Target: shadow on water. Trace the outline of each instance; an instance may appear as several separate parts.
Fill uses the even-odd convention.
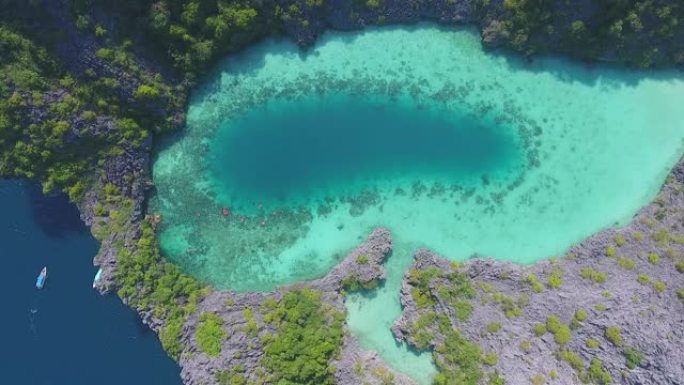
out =
[[[600,83],[607,87],[637,86],[642,80],[665,80],[682,77],[682,71],[667,69],[649,69],[627,68],[619,63],[597,62],[588,63],[562,55],[547,54],[525,57],[519,53],[504,49],[493,49],[484,51],[485,56],[504,59],[509,70],[551,74],[561,81],[570,83],[577,82],[590,86]],[[267,39],[250,47],[238,55],[229,57],[220,62],[205,78],[204,85],[197,89],[196,97],[201,98],[205,95],[210,95],[220,89],[220,74],[226,72],[242,75],[256,73],[265,66],[267,55],[274,52],[289,55],[296,55],[303,60],[310,56],[316,56],[316,47],[333,40],[347,44],[352,44],[360,38],[364,32],[390,32],[399,30],[412,32],[428,29],[434,29],[446,32],[468,32],[479,40],[479,31],[474,27],[465,25],[448,25],[427,22],[407,25],[383,26],[384,27],[371,26],[358,31],[326,31],[314,46],[304,50],[287,38]]]
[[[70,202],[67,196],[62,193],[56,193],[44,195],[40,186],[35,184],[31,184],[26,186],[33,220],[47,236],[51,237],[60,238],[73,234],[88,230],[80,218],[78,210],[74,204]]]
[[[80,221],[77,210],[62,196],[43,197],[40,188],[25,182],[0,180],[0,258],[4,263],[0,273],[0,291],[9,294],[4,297],[0,328],[8,332],[3,338],[0,353],[0,370],[3,374],[3,383],[24,385],[81,384],[114,385],[127,384],[166,385],[180,385],[179,368],[164,352],[154,333],[144,326],[136,312],[126,306],[114,295],[100,296],[92,287],[92,281],[97,269],[92,264],[92,258],[100,247]],[[48,266],[48,280],[41,291],[34,287],[36,276],[43,266]]]
[[[383,290],[386,286],[386,280],[382,280],[376,287],[367,289],[361,289],[355,292],[354,294],[359,296],[366,300],[368,300],[375,299],[378,295],[379,291]]]
[[[428,29],[437,31],[472,34],[476,40],[479,32],[474,28],[466,26],[450,26],[432,23],[419,23],[411,25],[367,28],[363,31],[330,31],[323,34],[316,45],[304,51],[288,38],[272,38],[261,41],[236,54],[225,58],[203,77],[198,86],[192,90],[191,104],[220,93],[222,89],[230,88],[230,85],[222,84],[224,80],[223,73],[246,76],[257,73],[265,67],[269,54],[274,54],[299,57],[302,61],[317,54],[316,47],[333,41],[351,45],[363,36],[364,32],[385,32],[400,31],[417,32]],[[506,68],[505,72],[525,72],[537,74],[549,74],[560,81],[568,83],[579,83],[589,86],[600,85],[607,88],[635,87],[644,80],[673,81],[682,77],[681,71],[671,70],[648,70],[628,69],[609,63],[595,63],[589,64],[555,55],[542,55],[529,58],[504,50],[489,50],[482,53],[486,56],[504,61]],[[185,135],[186,128],[166,136],[156,143],[154,161],[157,161],[157,154],[172,146]],[[455,38],[454,45],[462,39]],[[237,78],[232,80],[238,82]]]
[[[183,138],[187,131],[187,127],[185,125],[176,131],[165,134],[160,137],[156,137],[150,156],[150,163],[152,166],[150,172],[154,174],[154,169],[153,165],[157,162],[161,153],[173,146]],[[150,198],[155,196],[157,193],[157,188],[156,184],[152,184],[151,188],[146,191],[146,198],[143,203],[143,212],[147,213],[149,208]]]

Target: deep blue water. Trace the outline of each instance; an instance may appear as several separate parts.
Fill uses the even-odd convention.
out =
[[[321,187],[347,190],[360,180],[405,179],[414,176],[416,180],[424,180],[431,175],[439,175],[441,180],[461,181],[464,176],[484,175],[519,155],[520,150],[510,129],[504,129],[482,118],[478,120],[465,114],[460,116],[452,110],[429,110],[417,108],[409,102],[381,100],[370,101],[362,98],[338,95],[293,101],[277,100],[254,108],[236,120],[226,121],[211,146],[209,166],[214,179],[228,191],[239,191],[237,199],[246,197],[266,201],[280,201],[294,197],[305,197]]]
[[[0,259],[4,263],[0,273],[0,291],[3,295],[0,315],[0,329],[2,336],[0,351],[0,383],[16,385],[155,385],[181,385],[178,366],[165,355],[154,333],[141,324],[136,314],[113,295],[101,297],[91,286],[96,270],[91,264],[98,246],[78,217],[75,207],[68,202],[64,196],[44,197],[38,187],[22,183],[0,180]],[[48,266],[48,279],[44,290],[37,290],[34,286],[36,276],[44,265]]]

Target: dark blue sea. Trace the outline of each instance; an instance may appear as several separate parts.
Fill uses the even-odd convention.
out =
[[[141,324],[136,314],[113,295],[101,296],[91,287],[96,270],[91,262],[99,246],[80,220],[76,208],[62,195],[50,197],[43,196],[38,186],[14,181],[0,181],[0,259],[4,263],[0,272],[0,291],[2,298],[0,305],[0,384],[23,385],[181,385],[178,366],[166,356],[154,333]],[[48,279],[43,291],[35,288],[35,279],[42,267],[48,265]]]

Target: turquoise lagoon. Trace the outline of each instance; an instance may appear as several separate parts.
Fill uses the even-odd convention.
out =
[[[165,255],[191,274],[218,287],[238,291],[267,290],[296,281],[321,277],[376,226],[389,227],[395,239],[395,253],[388,261],[388,282],[371,295],[353,295],[348,299],[349,324],[364,346],[379,351],[386,360],[425,383],[434,371],[429,355],[419,355],[394,342],[387,326],[399,315],[398,291],[401,278],[416,247],[428,247],[454,260],[480,255],[526,263],[564,253],[572,245],[601,229],[627,222],[636,211],[655,196],[669,170],[682,155],[684,135],[684,80],[677,73],[626,71],[589,67],[550,58],[531,62],[483,52],[477,35],[468,30],[451,30],[425,25],[412,28],[385,28],[356,33],[330,33],[306,53],[287,42],[269,41],[221,63],[192,96],[186,130],[163,147],[152,169],[157,190],[150,207],[164,216],[160,242]]]

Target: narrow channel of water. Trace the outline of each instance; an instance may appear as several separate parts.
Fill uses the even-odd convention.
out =
[[[358,339],[361,346],[366,349],[377,351],[384,360],[392,367],[410,376],[423,385],[428,385],[436,372],[436,368],[434,364],[430,353],[417,353],[406,344],[397,342],[390,328],[402,311],[398,295],[404,274],[413,261],[413,252],[418,249],[417,245],[394,243],[392,255],[388,258],[385,266],[386,278],[383,284],[376,289],[366,292],[350,294],[346,300],[348,325],[350,329]]]
[[[675,72],[622,71],[549,59],[529,63],[513,58],[482,52],[478,36],[467,30],[448,30],[426,25],[410,28],[385,28],[356,33],[329,33],[306,54],[287,42],[267,42],[221,63],[192,97],[186,132],[165,145],[153,167],[157,192],[150,207],[163,215],[161,242],[164,253],[190,273],[221,288],[240,291],[269,290],[281,284],[322,276],[376,226],[388,226],[398,244],[427,246],[454,260],[482,254],[525,264],[563,253],[573,244],[606,227],[623,223],[655,195],[668,171],[682,155],[684,135],[684,80]],[[374,347],[392,362],[411,359],[386,335],[388,322],[398,316],[398,274],[393,274],[375,298],[395,298],[382,307],[370,297],[353,297],[348,321],[366,347]],[[395,258],[388,269],[404,269],[404,258]],[[424,358],[419,356],[404,368],[424,367]]]

